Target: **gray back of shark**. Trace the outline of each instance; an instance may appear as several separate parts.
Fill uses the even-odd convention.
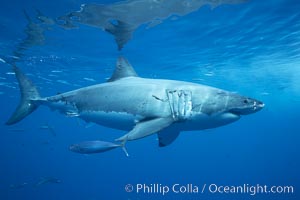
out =
[[[6,124],[10,125],[16,123],[24,118],[39,106],[44,105],[57,110],[68,116],[78,117],[88,122],[93,122],[108,127],[128,131],[125,135],[115,140],[125,143],[127,141],[139,139],[153,134],[158,132],[159,146],[166,146],[173,142],[182,131],[194,131],[214,128],[228,124],[237,121],[241,116],[257,112],[263,108],[264,104],[255,99],[238,95],[238,94],[200,84],[173,80],[140,78],[126,59],[122,57],[119,57],[116,68],[111,78],[108,82],[87,87],[53,96],[42,98],[33,84],[17,67],[13,67],[21,89],[21,101],[15,112]]]

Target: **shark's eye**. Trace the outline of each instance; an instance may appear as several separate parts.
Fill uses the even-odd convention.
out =
[[[248,100],[246,99],[243,101],[246,105],[248,102]]]

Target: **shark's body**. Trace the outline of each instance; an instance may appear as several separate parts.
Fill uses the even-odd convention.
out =
[[[186,95],[186,99],[183,98],[183,102],[176,102],[174,106],[183,106],[182,109],[187,114],[177,114],[181,117],[188,119],[182,121],[182,130],[199,130],[216,127],[228,122],[223,122],[224,114],[232,120],[237,120],[239,116],[232,114],[222,113],[226,108],[226,103],[228,92],[201,85],[179,81],[152,79],[147,79],[136,77],[128,77],[118,81],[100,84],[88,87],[39,100],[41,104],[49,106],[71,116],[77,116],[88,122],[92,122],[112,128],[130,131],[137,122],[149,119],[162,118],[173,118],[173,114],[170,103],[170,96]],[[202,117],[201,122],[197,120],[193,123],[195,117],[197,118]],[[190,103],[190,107],[184,105]],[[187,90],[187,94],[183,93]],[[189,125],[185,125],[187,121]],[[209,105],[215,105],[212,107]]]
[[[213,128],[231,123],[239,119],[241,115],[253,113],[261,109],[264,105],[262,102],[230,92],[208,86],[187,82],[171,80],[151,79],[139,78],[130,64],[123,58],[119,58],[116,69],[111,79],[106,83],[91,86],[45,98],[41,98],[33,84],[21,72],[18,68],[15,68],[16,75],[20,84],[22,96],[21,103],[11,118],[7,122],[8,125],[13,124],[21,120],[40,105],[45,105],[53,109],[56,109],[69,116],[78,117],[88,122],[93,122],[108,127],[129,131],[129,132],[117,140],[124,142],[145,137],[158,132],[160,146],[166,146],[173,142],[177,137],[181,131],[192,131]]]

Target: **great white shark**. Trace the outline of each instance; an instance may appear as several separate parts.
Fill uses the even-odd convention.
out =
[[[93,122],[100,125],[116,129],[127,131],[126,134],[116,140],[124,144],[128,141],[140,139],[153,134],[158,133],[159,146],[163,147],[172,143],[178,136],[180,132],[187,131],[195,131],[214,128],[232,123],[238,120],[242,115],[246,115],[254,113],[260,110],[264,107],[264,103],[258,100],[231,92],[205,85],[182,81],[161,79],[149,79],[139,77],[129,62],[123,57],[119,57],[112,77],[105,83],[90,86],[48,97],[41,97],[36,87],[21,71],[18,67],[14,66],[13,69],[20,86],[21,98],[19,105],[6,124],[11,125],[20,121],[35,110],[38,106],[47,106],[53,110],[57,110],[66,115],[80,118],[87,122]],[[86,152],[93,150],[100,152],[117,147],[112,143],[92,142],[90,146],[84,143],[84,146],[79,144],[71,147],[71,150],[80,152],[82,150]]]

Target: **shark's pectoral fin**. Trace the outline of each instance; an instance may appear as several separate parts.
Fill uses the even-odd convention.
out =
[[[117,141],[121,141],[136,140],[150,135],[156,133],[169,126],[174,122],[173,118],[157,118],[145,121],[144,121],[137,123],[135,127],[129,132],[123,136],[115,140]]]
[[[176,140],[177,136],[178,137],[180,133],[181,132],[173,128],[168,128],[158,133],[159,147],[164,147],[169,145]]]

